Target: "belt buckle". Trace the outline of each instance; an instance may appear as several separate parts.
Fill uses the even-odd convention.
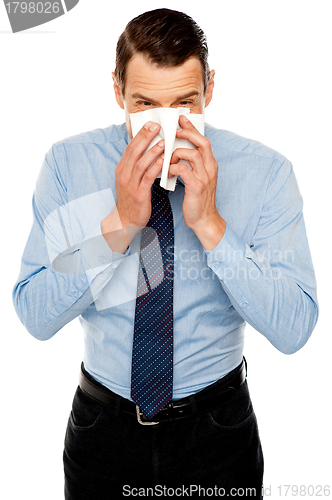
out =
[[[155,425],[159,424],[159,422],[145,421],[144,422],[141,418],[144,414],[136,404],[136,409],[137,421],[142,425]]]

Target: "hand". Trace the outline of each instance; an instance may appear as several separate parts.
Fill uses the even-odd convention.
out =
[[[148,170],[148,167],[164,152],[164,141],[160,141],[152,148],[144,154],[144,152],[158,133],[160,129],[160,125],[148,121],[131,141],[127,147],[120,162],[117,166],[115,172],[115,185],[117,193],[117,207],[120,218],[124,226],[137,226],[142,227],[146,226],[151,214],[151,188],[157,176],[161,172],[162,166],[162,158],[158,159]]]
[[[117,193],[117,202],[115,210],[104,219],[101,224],[102,233],[112,250],[123,253],[137,232],[141,229],[146,226],[151,214],[151,188],[158,175],[161,171],[163,162],[162,158],[156,159],[164,152],[164,140],[160,141],[148,151],[144,153],[152,141],[158,134],[161,126],[152,122],[147,122],[132,140],[127,147],[115,171],[115,185]],[[155,163],[149,168],[154,161]]]
[[[169,171],[171,175],[180,175],[185,184],[185,194],[183,204],[183,216],[186,223],[196,234],[200,240],[204,248],[211,250],[217,245],[223,236],[226,228],[226,224],[219,214],[215,204],[216,189],[218,176],[218,164],[213,155],[211,145],[209,140],[200,134],[188,119],[182,115],[180,121],[181,130],[177,132],[177,137],[183,139],[188,139],[198,149],[178,149],[174,151],[171,159],[171,163]],[[181,160],[187,160],[192,168],[192,171],[187,165],[179,163]]]

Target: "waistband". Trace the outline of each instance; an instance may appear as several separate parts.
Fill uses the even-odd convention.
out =
[[[241,364],[224,377],[197,393],[188,397],[178,400],[168,402],[151,420],[144,414],[135,403],[124,398],[114,393],[98,382],[86,371],[82,361],[79,385],[82,391],[95,400],[109,408],[119,412],[135,416],[140,424],[145,425],[154,425],[164,422],[168,422],[180,419],[187,418],[191,416],[209,411],[223,404],[227,404],[232,398],[238,388],[245,382],[247,373],[247,364],[244,357]]]

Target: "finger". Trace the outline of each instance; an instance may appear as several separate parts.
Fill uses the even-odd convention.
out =
[[[188,161],[193,170],[194,175],[198,178],[204,180],[207,176],[206,169],[200,152],[198,149],[178,148],[173,153],[171,160],[171,164],[176,164],[183,160]]]
[[[198,182],[201,186],[201,181],[195,176],[193,172],[188,166],[184,164],[179,163],[177,164],[171,164],[169,168],[169,173],[173,176],[180,176],[185,184],[186,188],[190,190],[195,188]]]
[[[149,168],[164,151],[165,140],[161,140],[143,155],[141,156],[135,164],[132,170],[130,181],[132,185],[138,187],[141,182],[143,177]]]
[[[153,184],[155,180],[161,171],[162,169],[163,164],[163,160],[160,156],[155,162],[144,174],[141,180],[140,187],[144,193],[144,191],[150,191]]]
[[[155,137],[156,137],[160,130],[160,125],[150,121],[144,125],[136,135],[130,142],[127,147],[118,166],[118,173],[122,172],[124,168],[130,177],[131,172],[137,160],[139,159]]]
[[[182,115],[181,114],[179,122],[182,128],[181,130],[178,130],[176,136],[182,139],[187,139],[199,149],[203,159],[204,163],[208,169],[215,166],[215,160],[213,154],[210,140],[203,136],[194,126],[188,119],[186,116]]]
[[[195,146],[200,147],[204,145],[204,141],[205,137],[198,131],[188,118],[184,115],[180,115],[179,120],[180,128],[177,129],[177,137],[190,140]],[[194,140],[192,141],[188,138],[190,137]]]

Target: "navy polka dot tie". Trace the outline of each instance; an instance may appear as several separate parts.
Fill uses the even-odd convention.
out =
[[[152,418],[172,397],[173,379],[173,281],[174,259],[174,237],[173,216],[168,196],[168,191],[164,190],[157,179],[153,185],[151,198],[152,208],[151,216],[146,227],[142,230],[140,262],[137,293],[133,345],[131,387],[131,398],[148,418]]]

